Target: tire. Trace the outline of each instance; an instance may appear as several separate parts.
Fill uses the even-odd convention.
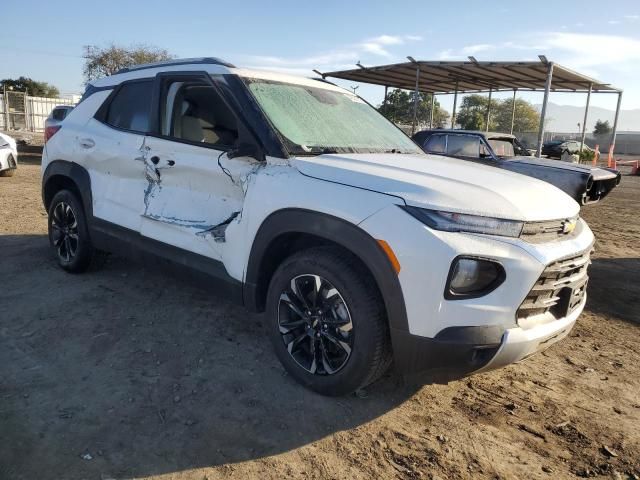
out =
[[[289,374],[306,387],[324,395],[335,396],[348,394],[373,382],[385,373],[391,363],[391,350],[386,312],[379,292],[371,276],[353,255],[336,247],[316,247],[293,254],[278,267],[271,280],[267,296],[266,313],[270,336],[277,356]]]
[[[74,193],[68,190],[60,190],[52,199],[48,213],[48,234],[50,244],[60,267],[69,272],[74,273],[86,272],[92,264],[97,253],[92,244],[84,211],[80,202]]]

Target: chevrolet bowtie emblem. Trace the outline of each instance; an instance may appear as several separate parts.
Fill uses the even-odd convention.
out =
[[[567,220],[562,223],[562,233],[567,234],[571,233],[575,229],[577,222],[576,220]]]

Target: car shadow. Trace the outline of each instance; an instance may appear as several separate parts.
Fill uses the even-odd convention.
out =
[[[614,317],[639,325],[640,321],[637,314],[637,306],[640,301],[640,258],[597,258],[592,261],[589,272],[588,298],[586,308],[592,312]]]
[[[322,397],[303,388],[287,375],[272,352],[263,318],[225,300],[202,285],[193,285],[161,272],[151,271],[114,255],[100,271],[77,275],[65,273],[54,262],[44,235],[0,235],[0,278],[9,280],[0,287],[0,432],[0,478],[102,478],[143,477],[240,462],[290,451],[336,432],[362,425],[388,412],[411,397],[419,387],[406,384],[393,373],[357,395],[334,398]]]

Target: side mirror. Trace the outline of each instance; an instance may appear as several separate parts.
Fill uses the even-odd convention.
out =
[[[266,161],[265,155],[261,148],[255,143],[251,143],[243,142],[236,147],[232,149],[227,152],[227,156],[229,159],[237,157],[251,157],[259,161]]]

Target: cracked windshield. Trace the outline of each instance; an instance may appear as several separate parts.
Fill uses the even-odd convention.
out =
[[[328,153],[421,153],[419,149],[408,137],[360,98],[347,92],[314,87],[255,79],[245,79],[252,93],[274,126],[285,140],[289,153],[299,155],[312,155]]]

